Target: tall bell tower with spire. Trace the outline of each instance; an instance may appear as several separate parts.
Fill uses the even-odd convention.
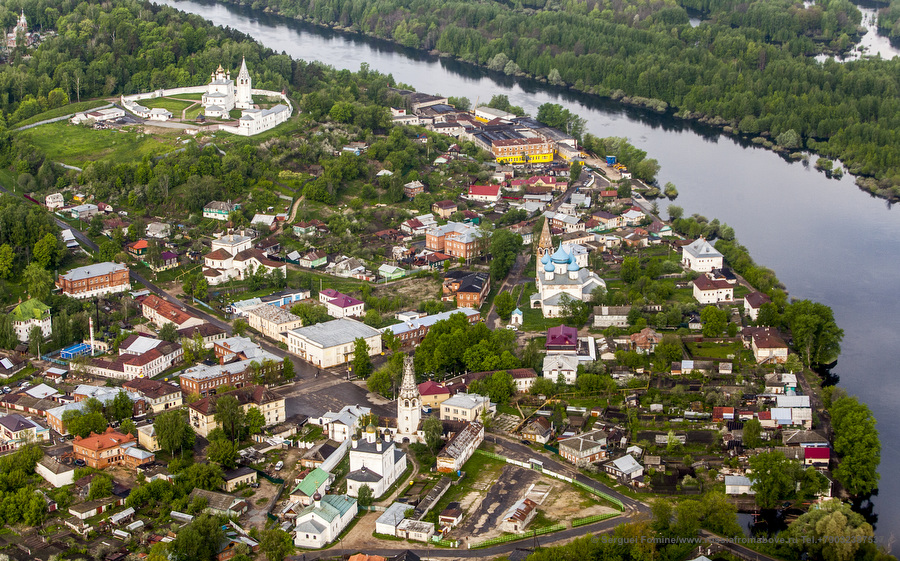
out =
[[[540,277],[542,266],[542,259],[546,256],[552,255],[553,251],[552,239],[549,227],[549,219],[545,217],[536,252],[537,276]]]
[[[402,441],[405,437],[411,442],[418,441],[417,432],[421,418],[421,397],[416,383],[412,356],[406,356],[404,360],[404,368],[402,381],[397,401],[397,418],[398,440]]]
[[[235,107],[239,109],[249,109],[253,107],[251,91],[252,90],[251,79],[246,64],[245,57],[241,65],[237,78],[235,86]]]

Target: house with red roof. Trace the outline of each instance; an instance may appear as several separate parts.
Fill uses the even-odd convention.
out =
[[[333,289],[326,289],[319,292],[319,300],[325,304],[330,316],[336,319],[348,317],[359,317],[363,315],[365,306],[364,302],[349,296],[343,294]]]
[[[451,391],[441,384],[429,380],[418,385],[418,389],[422,400],[423,407],[428,407],[439,408],[440,404],[451,396]]]
[[[766,303],[771,302],[771,300],[769,296],[761,292],[756,291],[748,294],[744,297],[744,311],[747,313],[751,320],[756,321],[758,317],[761,306]]]
[[[818,469],[819,468],[825,469],[829,468],[831,451],[829,447],[807,447],[802,448],[804,455],[804,466],[812,466]]]
[[[729,302],[733,300],[733,296],[734,286],[725,280],[714,280],[705,275],[701,275],[692,281],[693,287],[693,297],[701,304],[715,304],[719,302]]]
[[[471,200],[490,203],[494,203],[500,200],[500,185],[469,185],[468,198]]]
[[[561,354],[573,354],[577,353],[578,341],[578,332],[576,328],[561,325],[556,327],[552,327],[548,329],[545,347],[548,353]]]
[[[140,258],[146,255],[149,247],[148,241],[143,239],[127,244],[126,249],[127,253],[135,257]]]

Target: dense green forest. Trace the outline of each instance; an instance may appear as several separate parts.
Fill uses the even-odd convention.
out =
[[[822,52],[840,52],[850,47],[859,34],[860,13],[848,0],[821,1],[807,7],[799,1],[686,0],[680,3],[671,2],[570,0],[563,1],[465,2],[458,0],[260,0],[251,5],[321,24],[338,25],[413,47],[440,51],[509,74],[522,74],[546,78],[549,82],[661,110],[674,110],[678,116],[703,119],[748,135],[783,139],[786,152],[806,147],[830,158],[840,158],[853,173],[871,177],[865,188],[888,197],[900,197],[900,61],[865,60],[845,63],[817,62],[812,56]],[[700,26],[691,27],[685,7],[701,12],[705,20]],[[250,6],[250,1],[226,0]]]

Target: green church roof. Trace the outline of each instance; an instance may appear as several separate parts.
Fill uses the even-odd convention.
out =
[[[48,318],[50,314],[50,308],[37,299],[30,299],[21,303],[15,308],[11,314],[12,321],[28,321],[34,319],[40,320]]]

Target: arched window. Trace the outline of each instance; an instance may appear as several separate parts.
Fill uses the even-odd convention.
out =
[[[409,408],[410,404],[409,406],[409,402],[407,399],[404,403],[404,407]]]

